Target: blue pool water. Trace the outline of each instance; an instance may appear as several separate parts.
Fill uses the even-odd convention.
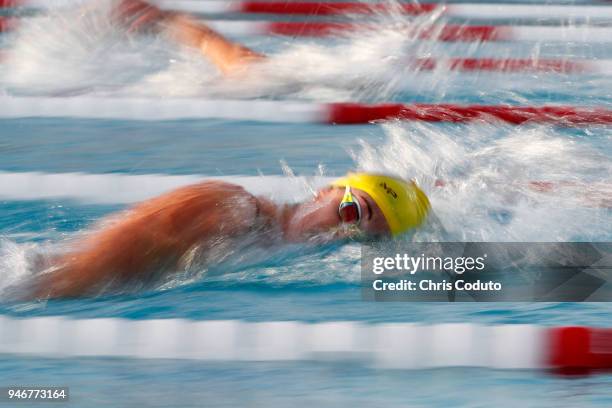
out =
[[[591,126],[580,129],[476,123],[471,125],[398,123],[342,127],[203,120],[153,122],[30,118],[0,120],[0,172],[160,174],[216,176],[340,175],[352,168],[392,172],[419,179],[446,231],[424,229],[413,239],[499,241],[612,241],[612,210],[600,207],[594,185],[609,182],[612,168],[612,128]],[[72,200],[0,200],[0,314],[22,317],[57,315],[79,318],[93,317],[218,319],[323,321],[531,323],[553,325],[611,326],[609,304],[548,303],[436,304],[362,302],[359,281],[359,245],[353,244],[320,247],[294,246],[263,254],[256,251],[245,255],[250,262],[227,262],[194,280],[178,278],[152,287],[86,299],[17,303],[9,301],[8,284],[28,279],[27,256],[56,250],[82,230],[125,205],[85,203]],[[95,358],[83,359],[47,359],[4,356],[0,359],[0,384],[69,384],[74,407],[116,406],[230,406],[283,407],[290,404],[330,406],[516,406],[611,406],[612,376],[566,379],[528,371],[509,372],[479,369],[448,369],[413,371],[384,371],[347,363],[213,363]],[[246,83],[247,95],[277,99],[452,102],[538,105],[546,103],[612,107],[612,83],[609,75],[413,73],[391,68],[380,56],[439,55],[517,57],[531,56],[612,59],[610,47],[593,45],[549,44],[405,44],[391,31],[372,38],[355,38],[337,42],[248,38],[248,42],[275,55],[282,69],[267,75],[268,83]],[[80,93],[165,96],[238,97],[240,88],[221,81],[195,56],[175,52],[163,41],[144,41],[138,53],[132,45],[118,45],[105,37],[113,59],[73,48],[79,32],[77,26],[63,43],[66,29],[55,21],[55,29],[36,45],[25,38],[10,40],[18,59],[2,69],[1,91],[10,94],[53,94],[70,90]],[[552,194],[533,193],[520,183],[527,180],[574,181],[582,186]],[[320,55],[326,64],[307,67],[293,80],[301,63]],[[435,188],[436,178],[450,182],[448,189]],[[269,191],[281,191],[284,187],[270,180]],[[76,54],[71,61],[61,60],[70,48]],[[397,81],[376,81],[385,75]]]

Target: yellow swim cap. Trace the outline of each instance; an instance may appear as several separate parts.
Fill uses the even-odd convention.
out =
[[[332,186],[344,187],[348,186],[366,192],[375,202],[381,210],[390,228],[392,235],[396,236],[420,225],[426,217],[430,208],[430,203],[424,192],[417,187],[415,183],[388,176],[365,173],[349,173],[345,176],[331,183]]]

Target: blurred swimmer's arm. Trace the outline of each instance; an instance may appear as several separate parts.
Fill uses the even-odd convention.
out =
[[[149,29],[164,30],[171,38],[180,43],[198,49],[207,57],[224,73],[228,73],[254,62],[262,60],[265,56],[226,38],[199,21],[188,15],[165,11],[161,10],[157,7],[141,0],[121,0],[115,8],[114,14],[116,19],[129,27],[130,31],[143,31]]]
[[[36,282],[33,296],[37,298],[62,297],[76,297],[84,295],[94,295],[119,284],[128,287],[141,287],[162,274],[178,270],[188,257],[200,249],[206,249],[226,238],[240,236],[250,231],[254,224],[257,213],[256,199],[239,186],[221,182],[211,181],[182,188],[142,203],[131,210],[107,220],[100,230],[88,233],[65,254],[55,261],[55,265]]]
[[[217,66],[223,73],[229,73],[248,64],[262,60],[265,58],[262,54],[256,52],[242,45],[227,39],[223,36],[201,23],[186,15],[177,14],[172,16],[165,20],[163,24],[167,33],[178,42],[193,47],[197,48]]]

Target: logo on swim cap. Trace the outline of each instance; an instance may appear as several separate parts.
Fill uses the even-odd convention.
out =
[[[351,173],[333,182],[332,186],[345,187],[349,184],[351,188],[358,189],[368,194],[382,211],[393,236],[396,236],[420,225],[426,219],[430,206],[429,200],[423,191],[419,189],[414,182],[384,175],[365,173]]]
[[[378,184],[385,189],[387,193],[391,195],[396,199],[398,197],[396,192],[391,189],[390,186],[389,188],[385,182],[381,182],[383,183]]]

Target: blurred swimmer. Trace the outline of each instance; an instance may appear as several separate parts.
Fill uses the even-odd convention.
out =
[[[129,32],[163,32],[179,43],[198,49],[225,74],[233,72],[237,69],[246,67],[251,63],[263,60],[265,56],[235,42],[229,40],[193,17],[187,14],[161,10],[157,7],[145,1],[139,0],[120,0],[113,9],[113,19],[127,28]]]
[[[216,181],[206,181],[175,190],[144,202],[127,211],[109,218],[99,229],[89,232],[66,253],[54,261],[35,283],[34,297],[41,298],[94,295],[119,284],[146,283],[164,274],[180,271],[188,259],[196,254],[206,263],[206,251],[214,249],[216,245],[251,236],[259,243],[270,245],[286,242],[328,242],[333,240],[361,237],[372,239],[397,236],[422,224],[428,214],[430,206],[427,196],[413,183],[389,176],[366,173],[350,173],[317,192],[313,199],[301,203],[278,205],[263,197],[256,197],[237,185]]]

